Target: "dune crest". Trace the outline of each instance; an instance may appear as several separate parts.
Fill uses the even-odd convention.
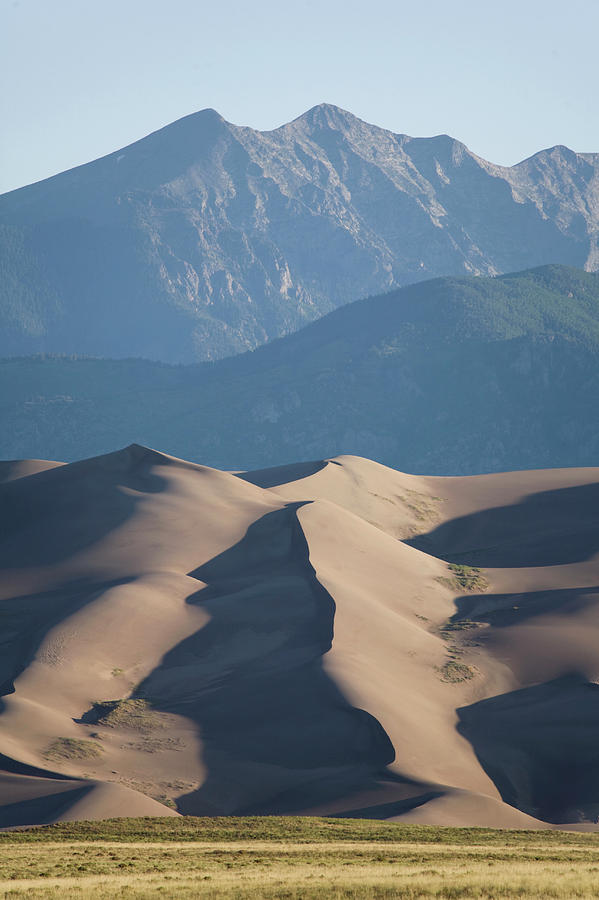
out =
[[[0,826],[125,815],[269,813],[353,815],[435,823],[547,828],[592,828],[599,813],[598,715],[599,689],[599,469],[568,469],[457,478],[409,476],[360,457],[343,457],[232,475],[134,444],[113,453],[66,465],[33,461],[1,463],[0,622]]]

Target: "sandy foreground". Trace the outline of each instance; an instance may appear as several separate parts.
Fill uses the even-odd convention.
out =
[[[135,445],[111,454],[66,465],[38,460],[0,463],[0,827],[67,820],[154,815],[308,814],[376,818],[418,823],[503,827],[599,829],[599,506],[599,469],[563,469],[456,478],[418,477],[397,472],[366,459],[347,457],[236,475],[203,467]]]

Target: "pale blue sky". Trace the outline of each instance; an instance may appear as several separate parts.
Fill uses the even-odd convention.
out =
[[[578,151],[599,151],[598,53],[599,0],[507,0],[491,4],[483,0],[422,0],[418,2],[379,0],[258,0],[254,2],[187,0],[0,0],[0,58],[2,143],[0,153],[0,192],[18,187],[115,150],[180,117],[206,107],[214,107],[229,121],[262,129],[274,128],[322,101],[334,103],[377,125],[418,136],[447,133],[465,142],[476,153],[497,163],[512,164],[541,149],[561,142]]]

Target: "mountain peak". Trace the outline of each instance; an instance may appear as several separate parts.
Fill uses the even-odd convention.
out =
[[[549,159],[559,163],[570,162],[574,162],[583,156],[565,145],[558,144],[538,151],[529,157],[516,164],[515,169],[519,166],[525,166],[531,163],[545,162]]]
[[[290,125],[295,125],[300,123],[304,123],[312,127],[326,129],[339,130],[343,130],[355,123],[363,121],[350,112],[332,104],[323,102],[311,108],[291,122]]]
[[[491,274],[558,262],[599,270],[599,256],[594,239],[599,223],[599,209],[593,190],[599,171],[599,157],[578,157],[559,147],[516,170],[486,163],[449,135],[414,138],[374,125],[331,103],[320,103],[280,128],[264,132],[231,123],[210,107],[196,112],[94,162],[0,198],[4,279],[0,288],[0,355],[76,352],[92,356],[138,356],[172,362],[214,359],[251,349],[349,301],[438,275]]]

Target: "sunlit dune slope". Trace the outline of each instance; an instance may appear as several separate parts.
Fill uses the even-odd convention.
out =
[[[445,824],[592,828],[599,813],[599,765],[595,751],[599,737],[599,586],[599,469],[550,470],[459,478],[409,476],[365,459],[349,457],[235,475],[189,463],[134,444],[122,451],[67,465],[39,462],[2,464],[0,564],[0,825],[125,815],[271,813],[353,815]]]

